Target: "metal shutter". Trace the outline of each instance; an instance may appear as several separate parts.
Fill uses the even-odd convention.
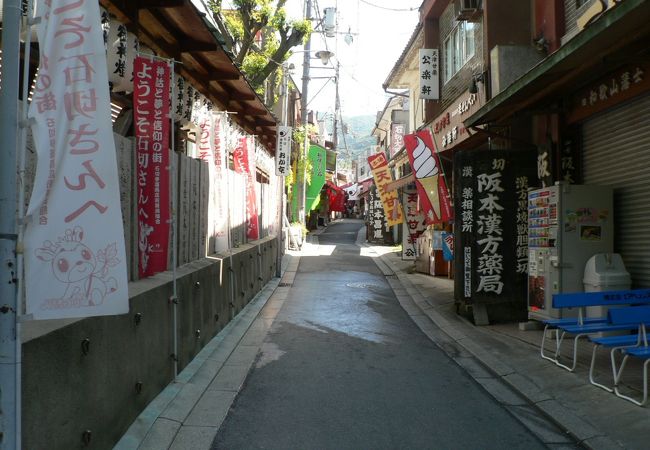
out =
[[[583,165],[584,183],[609,185],[614,188],[615,252],[620,253],[632,278],[633,287],[650,287],[650,96],[646,95],[584,122],[583,127]]]

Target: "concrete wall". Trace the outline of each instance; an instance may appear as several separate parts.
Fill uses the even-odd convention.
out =
[[[27,322],[23,330],[23,449],[105,449],[113,446],[143,409],[173,380],[173,307],[169,300],[172,295],[172,277],[170,271],[129,284],[130,312],[124,315],[89,318],[80,320]],[[215,255],[192,262],[179,268],[177,274],[178,312],[178,370],[182,370],[196,355],[262,288],[275,274],[277,255],[277,240],[270,237],[233,249],[232,260],[224,255]],[[86,430],[90,431],[90,443],[85,446],[81,438]]]

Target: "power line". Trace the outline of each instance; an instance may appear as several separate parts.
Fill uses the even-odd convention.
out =
[[[407,12],[414,11],[419,9],[419,7],[405,8],[394,8],[386,7],[369,2],[366,0],[358,0],[361,2],[369,6],[380,9],[385,10],[397,12]]]

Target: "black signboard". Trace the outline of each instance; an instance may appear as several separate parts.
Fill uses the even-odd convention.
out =
[[[529,151],[505,150],[480,151],[461,151],[456,154],[454,160],[454,203],[455,211],[454,248],[455,296],[457,302],[490,304],[503,303],[515,303],[517,311],[526,312],[528,245],[527,214],[527,190],[538,186],[536,153]]]
[[[366,221],[367,229],[367,239],[369,243],[385,244],[390,243],[392,239],[385,219],[385,215],[382,202],[375,186],[374,183],[369,190],[368,199],[368,216]]]

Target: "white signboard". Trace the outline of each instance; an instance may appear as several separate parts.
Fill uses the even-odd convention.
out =
[[[26,218],[25,243],[26,311],[36,319],[49,319],[119,314],[128,313],[127,260],[125,250],[115,146],[111,126],[107,68],[98,1],[81,1],[73,3],[54,0],[38,3],[36,15],[42,19],[37,27],[40,55],[39,73],[29,111],[38,160],[35,182]]]
[[[287,176],[290,166],[291,147],[292,137],[292,128],[287,126],[279,126],[278,131],[277,144],[275,158],[276,156],[276,175],[281,176]]]
[[[435,100],[439,100],[439,60],[438,49],[419,49],[419,65],[420,93],[419,97],[422,99]]]

